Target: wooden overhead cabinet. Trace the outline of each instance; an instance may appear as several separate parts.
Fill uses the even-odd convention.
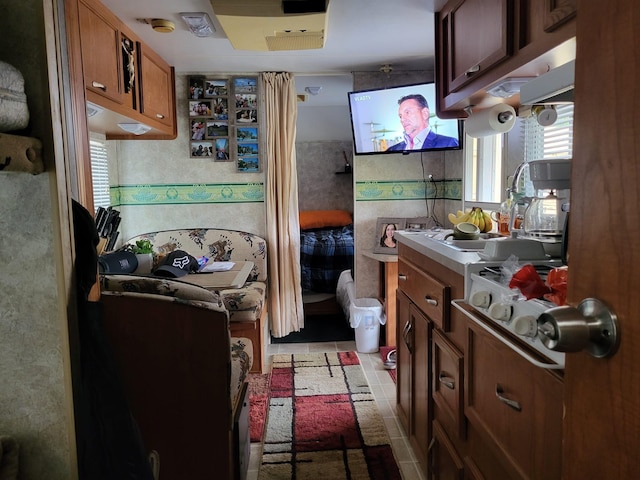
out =
[[[467,106],[479,110],[504,102],[517,106],[519,102],[519,94],[507,99],[494,97],[488,94],[487,90],[505,78],[514,77],[530,78],[546,72],[575,58],[575,17],[577,0],[541,0],[537,1],[513,0],[449,0],[435,16],[436,48],[436,111],[440,118],[467,118]]]
[[[83,76],[86,93],[86,100],[99,107],[98,113],[88,118],[89,130],[105,134],[108,139],[175,139],[177,135],[176,123],[175,78],[174,69],[136,37],[134,33],[98,0],[78,0],[78,17]],[[148,132],[140,136],[125,132],[119,127],[118,123],[143,124],[151,128]]]

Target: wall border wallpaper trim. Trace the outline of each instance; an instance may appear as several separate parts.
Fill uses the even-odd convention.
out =
[[[427,183],[423,180],[375,181],[355,181],[355,201],[407,200],[428,199],[462,200],[462,179],[449,179],[447,180],[435,180]]]
[[[192,184],[147,184],[111,186],[110,191],[111,205],[115,207],[120,206],[165,205],[170,204],[218,204],[241,203],[263,203],[265,199],[264,182],[251,182],[249,183]]]

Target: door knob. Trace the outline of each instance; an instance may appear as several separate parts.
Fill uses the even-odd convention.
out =
[[[568,352],[578,352],[584,350],[591,355],[598,358],[605,358],[613,355],[617,349],[619,342],[619,333],[617,329],[617,317],[603,302],[594,298],[588,298],[579,303],[578,307],[562,306],[549,309],[537,318],[537,325],[538,337],[549,350]]]

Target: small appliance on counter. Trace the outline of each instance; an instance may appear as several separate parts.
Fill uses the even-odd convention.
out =
[[[563,206],[569,203],[570,183],[570,158],[536,160],[520,164],[516,170],[511,191],[512,207],[510,229],[512,237],[536,240],[542,244],[547,254],[553,257],[561,257],[561,246],[565,225],[566,210]]]

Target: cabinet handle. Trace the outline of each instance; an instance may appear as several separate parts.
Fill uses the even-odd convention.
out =
[[[517,411],[521,411],[521,407],[519,403],[519,402],[510,399],[504,396],[504,392],[502,388],[499,384],[496,384],[496,395],[499,400],[508,406]]]
[[[440,383],[452,390],[456,389],[455,388],[455,382],[453,378],[449,377],[446,376],[444,372],[440,372],[438,378]]]
[[[398,277],[399,280],[405,281],[407,280],[407,276],[403,274],[399,274]]]
[[[96,81],[92,81],[92,85],[94,88],[98,88],[104,91],[108,90],[107,89],[105,85],[100,83]]]
[[[160,119],[164,119],[166,117],[162,114],[156,114],[156,117]]]
[[[411,321],[407,321],[404,327],[402,336],[406,346],[410,353],[412,353],[412,346],[408,340],[408,336],[411,330],[412,326],[410,322]]]
[[[434,306],[438,306],[438,302],[437,300],[432,298],[428,296],[425,296],[425,301],[430,305]]]
[[[478,64],[468,69],[465,73],[465,74],[467,77],[471,76],[475,73],[477,73],[480,69],[480,65]]]

